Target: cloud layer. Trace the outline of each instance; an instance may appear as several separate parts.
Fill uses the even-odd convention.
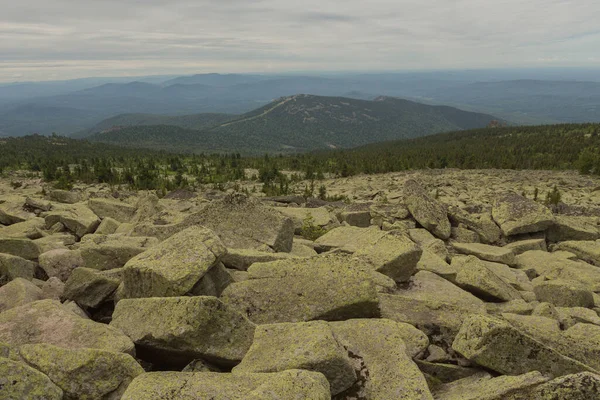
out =
[[[35,79],[62,79],[87,76],[168,74],[172,73],[286,71],[439,69],[452,68],[562,66],[600,66],[600,3],[595,0],[432,0],[304,0],[300,2],[281,0],[173,0],[169,1],[151,0],[0,0],[0,81]]]

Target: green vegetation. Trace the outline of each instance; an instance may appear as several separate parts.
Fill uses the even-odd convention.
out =
[[[301,236],[306,239],[313,241],[324,235],[328,231],[323,228],[315,224],[314,217],[308,212],[305,218],[304,217],[303,224],[301,230]]]

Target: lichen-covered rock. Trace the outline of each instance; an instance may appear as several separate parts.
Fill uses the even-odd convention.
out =
[[[49,198],[54,201],[65,204],[74,204],[82,201],[84,197],[83,193],[79,192],[60,190],[52,190],[48,195]]]
[[[94,232],[100,223],[97,215],[92,212],[89,208],[82,204],[73,204],[71,205],[64,205],[60,207],[56,207],[45,216],[45,221],[48,228],[59,222],[63,224],[68,230],[72,232],[80,238],[87,234]]]
[[[490,244],[498,243],[502,234],[501,230],[492,219],[489,214],[472,214],[460,209],[460,208],[453,206],[448,207],[448,215],[450,220],[455,224],[463,224],[476,233],[483,243]]]
[[[359,249],[354,254],[363,259],[374,266],[376,271],[388,276],[398,282],[404,282],[408,280],[416,270],[422,251],[406,234],[392,231],[387,233],[376,241],[364,246]]]
[[[479,235],[475,232],[463,226],[457,227],[451,227],[451,238],[454,242],[459,243],[480,243]]]
[[[10,345],[18,346],[28,344],[46,343],[66,348],[93,348],[134,354],[134,346],[131,340],[120,331],[112,327],[85,319],[66,309],[58,301],[50,300],[41,300],[8,310],[0,314],[0,342],[4,342]]]
[[[243,358],[252,343],[255,326],[242,315],[228,307],[215,297],[199,296],[197,297],[180,297],[133,299],[124,299],[117,303],[110,326],[120,329],[153,358],[158,359],[167,364],[184,365],[196,358],[202,358],[219,365],[232,366]]]
[[[431,198],[420,184],[414,180],[407,180],[404,185],[405,202],[408,209],[411,214],[419,224],[439,238],[444,240],[449,238],[451,233],[451,227],[446,210],[438,201]]]
[[[311,208],[285,207],[278,207],[275,209],[282,214],[292,219],[294,224],[295,232],[299,234],[301,232],[304,222],[308,218],[310,218],[313,225],[321,227],[326,227],[335,224],[335,222],[329,212],[325,207]]]
[[[63,400],[63,391],[57,386],[44,374],[22,363],[0,357],[0,398],[10,400]]]
[[[408,288],[399,290],[393,294],[380,294],[380,305],[382,317],[396,321],[411,324],[429,335],[439,335],[444,341],[451,343],[461,326],[463,320],[470,314],[487,314],[484,302],[470,293],[463,290],[435,274],[425,271],[420,271],[412,279]]]
[[[179,233],[129,260],[126,264],[123,272],[124,294],[125,298],[158,297],[181,296],[189,292],[196,284],[220,259],[227,251],[220,239],[209,229],[193,226]]]
[[[96,228],[95,234],[100,235],[105,235],[114,234],[117,230],[121,224],[121,223],[114,219],[109,217],[105,217],[107,218],[103,218],[100,224],[97,229]]]
[[[379,230],[377,227],[363,228],[348,226],[342,226],[333,229],[317,239],[315,242],[322,250],[328,251],[334,249],[339,249],[349,253],[353,253],[366,246],[373,244],[386,235],[386,232]]]
[[[95,308],[110,298],[120,284],[120,280],[104,276],[98,271],[94,269],[84,268],[76,268],[71,274],[65,285],[63,298],[77,302],[80,306]]]
[[[66,282],[71,274],[76,268],[83,267],[85,264],[80,251],[76,250],[60,249],[57,249],[42,253],[39,257],[39,264],[49,277],[55,277],[64,282]]]
[[[42,254],[51,250],[60,249],[66,249],[70,246],[76,243],[77,237],[69,233],[55,233],[35,240],[33,241],[40,247],[40,251]]]
[[[7,254],[23,258],[27,260],[34,260],[38,258],[40,254],[40,249],[38,245],[33,241],[29,239],[24,238],[20,238],[0,237],[0,253]]]
[[[37,263],[16,256],[0,253],[0,281],[9,281],[18,278],[23,278],[28,280],[32,280],[34,276],[37,267]]]
[[[26,198],[18,195],[4,195],[0,202],[0,224],[5,225],[10,225],[25,221],[36,216],[35,214],[24,209],[25,202]]]
[[[141,253],[158,244],[158,239],[151,237],[131,237],[116,235],[94,235],[87,235],[82,239],[81,244],[77,247],[80,252],[84,262],[85,267],[100,270],[109,270],[123,267],[129,260]]]
[[[566,241],[558,244],[557,246],[557,250],[561,250],[571,252],[577,255],[581,259],[586,261],[600,268],[600,241]]]
[[[507,322],[484,315],[471,315],[464,322],[452,345],[453,349],[473,362],[502,374],[515,375],[535,371],[556,376],[560,376],[569,374],[594,370],[580,362],[563,355],[512,326]]]
[[[119,399],[131,381],[137,376],[144,372],[143,368],[139,365],[133,357],[127,354],[95,349],[67,349],[47,344],[22,345],[19,350],[20,356],[28,365],[45,374],[56,385],[62,390],[66,398],[81,399]]]
[[[101,218],[112,218],[117,221],[123,223],[130,222],[137,210],[135,206],[126,203],[122,201],[106,199],[97,198],[88,200],[88,206],[95,214]]]
[[[550,281],[545,281],[534,284],[534,292],[538,301],[543,302],[547,302],[559,307],[586,307],[590,308],[594,306],[594,300],[592,292],[583,288],[577,283],[559,280],[554,280]]]
[[[17,238],[36,239],[42,237],[42,232],[41,230],[45,228],[45,222],[43,218],[34,217],[22,222],[16,223],[9,226],[4,227],[0,226],[0,237],[6,237]]]
[[[35,285],[31,281],[21,278],[17,278],[5,285],[0,287],[0,313],[9,309],[16,307],[42,299],[42,290]]]
[[[291,261],[279,261],[253,265],[249,270],[248,280],[234,283],[225,289],[221,297],[223,301],[245,315],[256,324],[284,322],[297,322],[313,320],[342,320],[352,318],[370,318],[379,317],[378,287],[388,290],[394,287],[395,283],[389,278],[372,270],[372,267],[348,255],[329,255]]]
[[[506,400],[524,400],[528,399],[551,400],[600,400],[600,376],[589,372],[581,372],[583,373],[574,374],[560,377],[535,387],[527,394],[529,397],[510,397]]]
[[[325,321],[313,321],[300,323],[286,323],[262,325],[256,328],[252,345],[240,364],[233,369],[233,373],[279,372],[292,369],[302,369],[320,372],[329,380],[332,395],[336,395],[353,385],[357,377],[347,351],[335,338],[330,326]]]
[[[596,240],[600,238],[600,232],[598,227],[593,219],[588,217],[581,217],[561,215],[555,216],[555,221],[548,231],[547,235],[549,241],[553,242],[572,241],[570,240],[579,241]]]
[[[542,251],[547,251],[547,247],[546,240],[542,238],[536,239],[531,239],[516,241],[508,244],[503,247],[509,249],[513,251],[515,255],[521,254],[527,251],[537,250]]]
[[[499,247],[477,243],[460,243],[454,242],[453,245],[454,249],[463,254],[475,256],[480,259],[510,265],[515,265],[515,254],[511,249],[504,247]]]
[[[523,299],[517,290],[505,282],[488,268],[477,258],[473,256],[469,256],[467,260],[458,271],[455,280],[457,285],[483,299],[489,301],[507,301]]]
[[[594,324],[600,326],[600,317],[596,311],[587,308],[579,307],[556,307],[556,311],[558,315],[558,320],[563,328],[563,329],[567,329],[579,323]]]
[[[454,281],[457,273],[457,269],[449,264],[447,262],[431,251],[427,250],[424,250],[417,264],[417,271],[426,271],[434,273],[450,281]]]
[[[132,381],[121,400],[195,400],[199,399],[256,400],[331,400],[331,395],[326,377],[317,372],[301,370],[288,370],[283,372],[273,373],[238,373],[234,374],[207,372],[188,373],[178,372],[155,372],[142,374]]]
[[[548,381],[543,375],[536,371],[516,376],[503,376],[492,378],[488,373],[482,373],[453,382],[449,383],[437,388],[435,392],[436,400],[504,400],[521,396],[524,399],[534,399],[534,397],[528,397],[530,389]]]
[[[492,212],[492,216],[494,220],[500,227],[504,236],[510,236],[519,234],[544,231],[554,223],[554,217],[551,211],[546,207],[532,200],[511,192],[498,197],[493,204]]]
[[[359,398],[375,400],[400,399],[432,399],[425,378],[410,358],[425,350],[429,339],[421,332],[412,326],[384,319],[355,319],[350,320],[329,323],[337,340],[348,350],[352,357],[362,359],[366,373],[366,382],[361,382],[361,376],[358,383],[348,390],[348,397],[353,395]],[[412,351],[407,348],[412,347]]]
[[[296,256],[289,253],[276,253],[261,251],[253,249],[228,249],[228,253],[223,256],[221,260],[226,267],[245,271],[254,263],[266,262],[296,258]]]
[[[209,296],[219,297],[228,285],[234,282],[234,279],[230,270],[228,270],[222,263],[218,263],[210,269],[195,285],[190,292],[192,295]],[[242,271],[234,271],[238,273]]]
[[[42,294],[41,293],[42,299],[46,299],[59,300],[62,298],[64,291],[64,283],[55,277],[51,277],[46,281],[42,284],[41,288]]]

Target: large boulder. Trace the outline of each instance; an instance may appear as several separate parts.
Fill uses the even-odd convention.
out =
[[[500,227],[505,236],[544,231],[554,224],[554,217],[551,211],[546,207],[534,201],[512,192],[499,196],[494,202],[492,212],[492,216],[494,220]]]
[[[0,357],[0,398],[10,400],[63,400],[63,391],[56,385],[44,374],[22,363]]]
[[[158,239],[151,237],[132,237],[117,235],[94,235],[87,235],[82,239],[81,244],[77,247],[80,252],[84,262],[85,267],[100,270],[109,270],[123,267],[129,260],[141,253],[158,244]]]
[[[536,371],[555,376],[560,376],[569,374],[594,370],[582,363],[564,355],[519,330],[508,323],[499,319],[483,315],[471,315],[464,322],[452,345],[453,349],[473,362],[502,374],[511,375],[523,374],[532,371]]]
[[[424,250],[417,264],[417,271],[426,271],[434,273],[448,280],[453,281],[455,278],[457,273],[457,269],[449,264],[443,259],[433,252],[429,250]]]
[[[451,227],[445,207],[436,200],[431,198],[426,192],[424,188],[416,181],[411,179],[405,182],[404,187],[404,196],[406,205],[410,213],[419,224],[439,238],[444,240],[449,238],[451,234]]]
[[[201,358],[213,363],[231,367],[242,359],[251,345],[255,328],[254,324],[236,311],[225,305],[216,297],[198,296],[196,297],[181,297],[133,299],[124,299],[117,303],[110,326],[120,329],[153,359],[165,364],[184,365],[197,358]]]
[[[42,253],[39,257],[39,264],[49,277],[55,277],[64,282],[67,281],[73,270],[74,270],[85,265],[81,252],[77,250],[59,249],[55,249]]]
[[[95,214],[101,218],[111,218],[122,223],[130,222],[137,210],[135,206],[126,203],[122,201],[98,198],[88,200],[88,206]]]
[[[253,249],[228,249],[227,254],[224,255],[221,260],[226,267],[246,271],[252,264],[257,263],[267,262],[291,259],[298,257],[290,253],[277,253],[261,251]]]
[[[499,241],[502,233],[500,229],[492,219],[489,214],[475,214],[469,213],[455,206],[450,206],[448,209],[448,215],[450,220],[456,225],[463,224],[478,235],[479,239],[484,243],[489,244],[493,244]]]
[[[596,266],[600,268],[600,240],[596,241],[568,241],[562,242],[557,245],[556,249],[570,252],[575,254],[579,258]]]
[[[0,203],[0,225],[10,225],[25,221],[36,216],[34,213],[28,211],[24,208],[26,199],[24,197],[16,195],[8,195],[1,198]]]
[[[35,285],[31,281],[21,278],[17,278],[5,285],[0,287],[0,313],[9,309],[27,304],[42,299],[42,290]]]
[[[518,291],[499,277],[477,258],[473,256],[469,256],[467,261],[459,269],[455,279],[456,284],[466,290],[487,301],[508,301],[520,299],[522,298]]]
[[[67,204],[74,204],[79,202],[83,200],[84,194],[80,192],[72,191],[60,190],[56,189],[58,190],[53,190],[48,193],[48,197],[52,200],[60,203]]]
[[[66,348],[93,348],[134,354],[134,346],[131,340],[120,331],[112,327],[85,319],[64,308],[60,302],[52,300],[41,300],[8,310],[0,313],[0,341],[11,345],[18,346],[28,344],[47,343]]]
[[[330,326],[325,321],[314,321],[299,323],[286,323],[262,325],[257,327],[252,345],[240,364],[233,369],[233,373],[279,372],[292,369],[302,369],[320,372],[329,380],[332,395],[336,395],[351,387],[357,378],[353,365],[346,349],[335,338]]]
[[[424,334],[412,326],[384,319],[354,319],[350,320],[329,323],[337,340],[345,347],[352,358],[361,360],[364,364],[364,370],[357,383],[350,389],[348,394],[361,398],[376,400],[399,399],[432,399],[425,378],[411,358],[425,349],[428,343],[428,339]]]
[[[331,230],[324,235],[315,240],[315,244],[322,250],[327,251],[334,249],[339,249],[346,252],[353,253],[360,249],[373,244],[386,235],[386,232],[382,231],[376,227],[363,228],[348,226],[341,226]]]
[[[194,399],[261,400],[300,400],[304,399],[317,400],[331,400],[331,395],[328,382],[324,376],[317,372],[301,370],[288,370],[283,372],[273,373],[259,373],[237,374],[208,372],[185,373],[179,372],[155,372],[142,374],[132,381],[121,400],[190,400]]]
[[[579,241],[596,240],[600,238],[600,231],[593,218],[587,217],[581,217],[561,215],[555,216],[555,221],[548,231],[547,236],[549,241],[554,242],[570,241],[572,240]]]
[[[379,301],[377,297],[378,288],[389,290],[395,286],[394,282],[385,276],[376,272],[369,266],[351,256],[335,254],[291,261],[278,261],[253,265],[249,270],[248,280],[232,283],[222,294],[223,301],[241,312],[254,322],[259,324],[283,322],[299,322],[313,320],[343,320],[351,318],[371,318],[379,316]]]
[[[594,306],[594,297],[592,292],[582,287],[578,284],[579,283],[559,280],[537,282],[534,286],[534,292],[538,301],[550,303],[559,307],[586,307],[590,308]]]
[[[600,376],[589,372],[582,372],[580,373],[559,377],[535,387],[528,393],[529,399],[575,400],[600,400]],[[511,398],[507,400],[520,400],[523,398]]]
[[[121,225],[118,221],[112,218],[108,217],[104,218],[103,218],[100,224],[97,229],[96,228],[95,234],[100,235],[105,235],[114,234]]]
[[[500,247],[477,243],[462,243],[454,242],[453,245],[454,249],[460,253],[475,256],[480,259],[510,265],[515,265],[515,253],[510,248]]]
[[[65,284],[63,298],[74,301],[78,304],[84,307],[97,307],[110,298],[120,284],[120,280],[102,275],[98,270],[86,268],[76,268],[71,274]]]
[[[60,207],[56,207],[51,211],[47,213],[45,217],[46,227],[49,228],[55,224],[60,222],[70,231],[80,238],[89,233],[93,233],[100,223],[98,216],[94,213],[84,204],[73,204],[71,205],[64,205]]]
[[[124,267],[123,276],[124,289],[123,294],[124,298],[158,297],[180,296],[188,293],[209,270],[218,263],[220,259],[227,251],[221,240],[211,230],[201,227],[193,226],[179,233],[129,260]]]
[[[504,248],[509,249],[513,251],[515,255],[518,255],[528,251],[538,250],[541,251],[547,251],[547,246],[545,238],[538,238],[536,239],[529,239],[516,241],[505,245]]]
[[[27,260],[34,260],[38,258],[41,252],[39,246],[33,241],[29,239],[24,238],[20,238],[0,237],[0,253],[7,254],[23,258]]]
[[[23,222],[16,223],[12,225],[4,227],[0,226],[0,237],[20,238],[35,239],[42,237],[42,231],[45,227],[45,219],[37,217],[33,217]]]
[[[95,349],[67,349],[47,344],[22,345],[19,350],[20,356],[28,365],[45,374],[56,385],[63,391],[65,398],[82,399],[119,399],[133,378],[145,372],[142,368],[133,357],[127,354]]]
[[[0,279],[4,279],[8,281],[18,278],[23,278],[29,280],[33,279],[37,267],[36,263],[17,256],[1,253],[0,254]]]
[[[293,220],[295,231],[299,235],[301,232],[307,218],[314,226],[322,227],[323,228],[336,223],[327,209],[325,207],[311,208],[287,207],[277,207],[276,210]]]

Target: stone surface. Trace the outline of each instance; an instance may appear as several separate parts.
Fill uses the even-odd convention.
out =
[[[35,216],[36,215],[25,210],[24,207],[26,199],[22,196],[16,195],[4,195],[0,201],[0,224],[5,225],[10,225],[25,221]]]
[[[98,235],[94,234],[85,236],[78,247],[84,262],[85,267],[100,270],[109,270],[123,267],[129,260],[141,253],[158,244],[158,239],[151,237],[131,237],[116,235]]]
[[[103,218],[100,224],[97,229],[96,228],[95,234],[104,235],[114,234],[117,230],[121,224],[116,220],[112,218],[108,217],[104,218]]]
[[[279,372],[292,369],[301,369],[321,372],[329,381],[332,395],[335,395],[351,387],[357,379],[355,371],[347,351],[334,337],[331,327],[325,321],[311,321],[313,322],[269,324],[257,326],[252,345],[240,364],[233,369],[233,373]]]
[[[427,195],[423,187],[416,180],[407,180],[404,185],[405,203],[411,215],[416,219],[419,224],[439,238],[444,239],[449,239],[451,232],[451,226],[445,209],[437,200],[433,199]]]
[[[487,301],[508,301],[520,299],[522,298],[517,290],[505,282],[497,275],[488,268],[477,258],[473,256],[469,256],[467,260],[458,271],[455,280],[457,285],[483,299]]]
[[[62,390],[66,398],[89,399],[119,399],[133,378],[143,373],[143,368],[137,363],[133,357],[127,354],[95,349],[66,349],[46,344],[22,345],[19,350],[19,354],[28,365],[45,374],[56,385]]]
[[[40,249],[38,245],[33,241],[29,239],[23,238],[16,238],[0,237],[0,253],[7,254],[23,258],[29,260],[34,260],[38,258],[40,254]]]
[[[110,299],[121,282],[117,279],[111,278],[104,276],[95,269],[83,268],[76,268],[71,274],[65,285],[63,298],[74,301],[81,306],[94,308],[99,306],[104,302]]]
[[[17,278],[5,285],[0,287],[0,313],[9,309],[27,304],[42,299],[42,290],[28,280],[21,278]]]
[[[74,251],[66,249],[55,249],[41,254],[39,257],[39,264],[49,277],[56,277],[65,283],[75,268],[84,267],[84,261],[81,255],[81,252],[76,250]]]
[[[328,382],[321,373],[302,370],[288,370],[280,373],[235,374],[207,372],[190,373],[172,372],[155,372],[142,374],[132,381],[121,400],[195,400],[199,399],[256,400],[331,400],[331,395]]]
[[[434,273],[448,280],[453,281],[455,278],[458,271],[444,260],[437,255],[431,251],[425,250],[422,255],[417,264],[417,271],[426,271]]]
[[[253,249],[228,249],[227,253],[220,259],[226,267],[245,271],[254,263],[291,259],[296,257],[295,255],[288,253],[276,253],[261,251]]]
[[[515,255],[521,254],[527,251],[537,250],[542,251],[547,251],[546,239],[529,239],[527,240],[515,241],[504,246],[504,248],[509,249],[513,251]]]
[[[0,226],[0,237],[20,238],[33,239],[37,239],[43,236],[41,231],[45,226],[45,222],[43,218],[34,217],[22,222],[16,223],[9,226],[4,227]]]
[[[600,400],[600,376],[589,372],[583,372],[557,378],[548,382],[535,387],[528,393],[529,399],[574,400]],[[509,398],[509,400],[524,400],[523,397]]]
[[[600,241],[566,241],[558,244],[556,249],[570,252],[576,254],[579,258],[596,266],[600,268]]]
[[[122,201],[96,198],[98,199],[90,199],[87,204],[90,209],[98,216],[103,219],[108,217],[122,223],[130,222],[137,210],[135,206],[126,203]]]
[[[492,212],[492,216],[494,220],[500,227],[504,236],[509,236],[526,233],[544,231],[554,224],[554,217],[551,211],[546,207],[532,200],[526,198],[515,193],[507,193],[498,197],[493,204]]]
[[[0,398],[10,400],[59,400],[63,399],[63,391],[57,386],[44,374],[22,363],[0,357]]]
[[[385,284],[390,289],[395,286],[393,281],[385,276],[374,271],[363,263],[347,255],[331,255],[295,260],[294,262],[282,261],[253,265],[249,270],[248,280],[231,284],[222,294],[222,300],[258,324],[284,322],[297,322],[313,320],[342,320],[352,318],[371,318],[379,316],[378,285]]]
[[[334,221],[328,211],[325,207],[311,208],[285,207],[277,207],[276,210],[293,220],[295,232],[299,234],[307,217],[312,217],[312,223],[316,226],[325,227],[335,222]]]
[[[7,280],[12,280],[18,278],[23,278],[28,280],[32,280],[34,276],[37,264],[33,262],[20,257],[2,253],[0,253],[0,278],[4,278]]]
[[[548,241],[555,242],[569,241],[573,240],[577,241],[596,240],[600,238],[600,232],[598,226],[592,218],[586,217],[578,217],[572,216],[556,215],[554,224],[548,231]]]
[[[80,238],[87,234],[94,232],[100,223],[98,216],[91,211],[88,207],[82,204],[73,204],[71,205],[64,205],[60,207],[56,207],[45,216],[45,221],[48,228],[59,222],[63,224],[68,230],[72,232]]]
[[[448,215],[451,221],[456,224],[463,224],[471,230],[478,234],[479,239],[484,243],[489,244],[493,244],[499,241],[502,234],[501,230],[492,219],[489,214],[475,214],[469,213],[455,206],[450,206],[448,209]]]
[[[459,253],[476,256],[479,259],[511,265],[515,265],[515,254],[512,250],[505,247],[499,247],[477,243],[455,243],[451,244]]]
[[[364,247],[371,245],[386,235],[386,232],[379,230],[377,227],[363,228],[347,226],[341,226],[331,230],[324,235],[315,240],[315,244],[325,251],[333,249],[339,249],[343,251],[353,253]]]
[[[65,309],[58,301],[48,300],[41,300],[8,310],[0,314],[0,341],[12,345],[18,346],[28,344],[46,343],[66,348],[93,348],[134,354],[134,347],[132,341],[119,330],[111,327],[82,318],[74,313]]]
[[[226,249],[220,239],[211,231],[202,227],[190,227],[142,253],[128,261],[125,266],[123,276],[124,289],[123,294],[126,298],[155,297],[181,296],[190,291],[196,284],[219,260],[226,253]]]
[[[153,358],[158,358],[169,364],[185,365],[198,357],[217,364],[231,367],[242,359],[251,345],[255,326],[242,315],[228,307],[215,297],[198,296],[196,297],[181,297],[133,299],[124,299],[117,303],[110,326],[120,329]]]
[[[594,300],[592,292],[583,288],[578,284],[573,282],[557,280],[553,280],[551,281],[543,281],[534,285],[534,292],[538,301],[543,302],[547,302],[560,307],[586,307],[590,308],[594,306]]]

